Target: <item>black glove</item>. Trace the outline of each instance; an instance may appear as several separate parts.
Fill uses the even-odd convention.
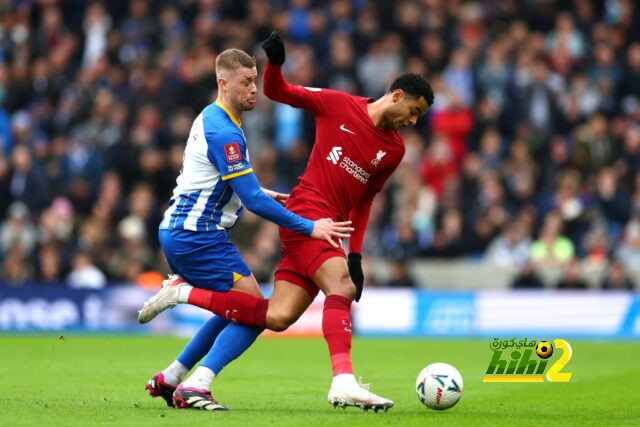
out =
[[[348,253],[348,268],[351,279],[356,286],[356,290],[355,301],[358,302],[361,297],[363,289],[364,277],[361,262],[362,258],[361,254],[357,253]]]
[[[277,32],[273,31],[269,37],[260,45],[265,51],[268,58],[269,63],[275,65],[282,65],[285,60],[285,50],[283,42],[281,38]]]

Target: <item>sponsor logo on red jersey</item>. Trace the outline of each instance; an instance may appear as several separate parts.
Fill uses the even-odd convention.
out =
[[[343,153],[342,147],[333,147],[326,159],[343,169],[350,175],[363,184],[366,184],[371,176],[371,173],[368,172],[363,168],[353,161],[350,157],[346,156],[342,158],[341,157]]]
[[[326,160],[330,160],[334,165],[337,164],[340,159],[340,157],[342,154],[342,147],[336,147],[333,147],[329,154]]]

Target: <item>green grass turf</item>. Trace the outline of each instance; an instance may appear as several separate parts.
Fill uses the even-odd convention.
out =
[[[0,374],[6,391],[0,396],[0,425],[114,425],[225,425],[289,425],[293,426],[330,425],[366,426],[385,425],[548,425],[640,425],[640,343],[571,341],[574,355],[564,372],[574,372],[570,383],[497,384],[481,382],[491,355],[487,340],[432,340],[354,339],[353,355],[356,374],[372,384],[372,391],[394,399],[397,406],[386,413],[363,412],[357,408],[334,409],[325,401],[331,376],[324,340],[261,339],[241,358],[231,365],[214,382],[214,396],[234,409],[227,413],[169,409],[161,399],[150,399],[143,388],[149,377],[170,362],[182,348],[186,340],[169,337],[123,336],[33,336],[4,336],[0,337]],[[421,406],[414,391],[415,376],[426,364],[437,361],[449,362],[461,370],[464,380],[464,393],[458,405],[448,411],[433,411]]]

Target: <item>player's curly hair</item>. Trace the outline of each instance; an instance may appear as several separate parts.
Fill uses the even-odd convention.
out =
[[[433,90],[428,80],[424,76],[413,73],[404,73],[396,78],[390,86],[389,92],[392,92],[397,89],[401,89],[408,95],[417,98],[424,97],[429,107],[433,104],[434,98]]]

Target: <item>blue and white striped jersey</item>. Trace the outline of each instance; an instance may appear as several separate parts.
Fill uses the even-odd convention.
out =
[[[171,199],[160,226],[165,229],[181,229],[195,231],[211,231],[231,228],[242,215],[242,203],[226,180],[252,172],[241,122],[221,103],[217,101],[204,108],[194,121],[190,131],[183,158],[183,166]]]

